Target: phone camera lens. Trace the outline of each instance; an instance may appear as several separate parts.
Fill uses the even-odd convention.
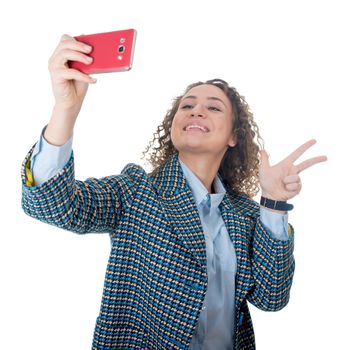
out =
[[[118,49],[119,54],[120,53],[123,53],[125,49],[125,46],[121,45],[120,45]]]

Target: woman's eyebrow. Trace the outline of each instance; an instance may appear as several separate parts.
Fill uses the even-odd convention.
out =
[[[225,105],[224,101],[217,97],[211,96],[212,97],[207,97],[208,100],[213,100],[220,101],[227,109],[226,103]],[[183,100],[188,99],[197,99],[197,96],[191,95],[184,97]]]

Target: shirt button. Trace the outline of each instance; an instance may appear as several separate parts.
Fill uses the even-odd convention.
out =
[[[202,311],[206,310],[206,306],[203,306],[202,309]]]

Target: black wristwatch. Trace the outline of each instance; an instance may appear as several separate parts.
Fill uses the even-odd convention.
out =
[[[285,201],[278,201],[267,198],[266,198],[262,196],[260,202],[261,205],[267,208],[277,210],[284,211],[288,211],[293,209],[294,207],[293,205],[288,203]]]

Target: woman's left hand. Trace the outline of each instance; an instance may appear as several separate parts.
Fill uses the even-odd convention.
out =
[[[279,201],[286,201],[297,195],[300,191],[302,186],[299,174],[302,171],[316,164],[327,160],[327,156],[320,156],[308,159],[295,166],[294,162],[307,150],[316,143],[316,140],[310,140],[298,148],[287,157],[277,164],[272,166],[270,165],[267,153],[263,149],[261,152],[260,179],[260,184],[263,196],[267,198]]]

